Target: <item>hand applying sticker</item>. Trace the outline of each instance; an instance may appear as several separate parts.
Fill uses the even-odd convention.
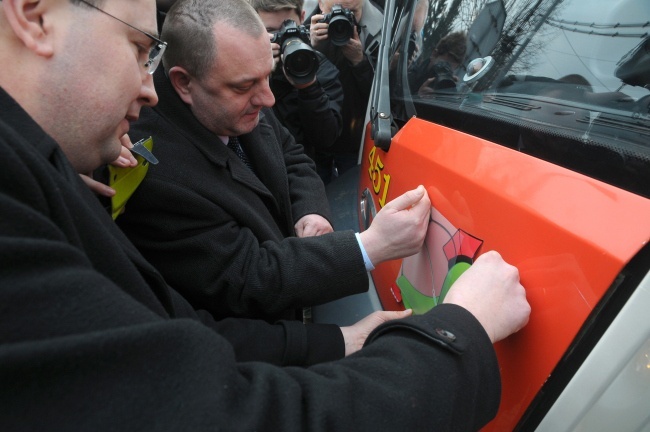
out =
[[[407,192],[388,203],[378,212],[369,228],[360,234],[361,242],[371,262],[375,265],[388,260],[406,257],[417,253],[421,247],[427,231],[431,204],[427,192],[421,184],[415,189]]]

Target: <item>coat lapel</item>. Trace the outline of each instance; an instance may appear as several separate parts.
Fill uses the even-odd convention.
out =
[[[180,99],[163,70],[160,67],[154,76],[155,85],[159,98],[159,103],[154,109],[162,116],[168,119],[187,140],[187,144],[195,147],[212,163],[218,167],[229,171],[233,180],[241,183],[267,199],[273,197],[261,180],[231,151],[221,142],[220,138],[202,125],[193,114],[188,106]],[[244,149],[256,168],[263,165],[258,162],[254,151],[247,151],[246,145],[247,139],[240,138]],[[177,125],[183,125],[182,129]]]

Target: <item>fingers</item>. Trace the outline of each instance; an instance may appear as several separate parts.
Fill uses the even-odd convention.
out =
[[[378,316],[382,323],[387,322],[392,320],[401,319],[408,317],[412,315],[412,309],[407,309],[403,311],[381,311],[375,312]]]
[[[121,146],[120,154],[116,160],[111,164],[119,167],[132,167],[137,166],[137,161],[132,154],[130,150],[133,146],[128,134],[124,134],[120,139]]]
[[[316,14],[311,17],[310,34],[310,38],[312,45],[318,45],[322,43],[328,39],[328,25],[329,24],[318,22],[324,18],[324,15]]]
[[[128,134],[124,134],[121,138],[120,136],[120,141],[123,147],[130,149],[134,147],[133,143],[132,143]]]
[[[344,56],[354,65],[356,65],[363,61],[364,57],[364,53],[362,45],[360,40],[351,37],[346,45],[342,46],[341,50]]]
[[[304,223],[300,223],[299,221],[294,227],[296,234],[297,237],[300,238],[304,237]]]
[[[320,215],[315,214],[311,214],[303,217],[297,222],[294,227],[297,237],[304,237],[317,236],[334,231],[329,221]]]
[[[404,311],[376,311],[351,326],[345,327],[341,327],[341,331],[343,335],[345,346],[345,356],[349,355],[361,349],[370,333],[378,326],[385,322],[392,320],[404,318],[411,315],[413,312],[409,309]]]
[[[427,193],[424,187],[421,185],[414,190],[408,191],[389,202],[385,207],[393,211],[409,210],[409,216],[417,222],[418,226],[428,222],[431,204]]]
[[[423,198],[426,193],[425,188],[420,184],[416,189],[408,191],[389,202],[385,207],[397,211],[399,211],[412,208],[415,205]]]
[[[465,308],[474,315],[484,328],[492,341],[497,342],[518,331],[527,324],[531,310],[530,305],[526,299],[526,292],[519,280],[519,273],[517,268],[505,262],[499,253],[495,251],[490,251],[481,255],[467,271],[460,276],[445,298],[444,303],[454,303]]]
[[[102,183],[97,181],[86,175],[80,174],[81,177],[85,184],[95,193],[102,196],[109,197],[109,198],[115,195],[116,191],[110,187]]]
[[[407,192],[391,201],[379,211],[368,229],[360,234],[361,241],[368,256],[375,266],[384,261],[409,256],[418,252],[421,247],[427,232],[431,204],[426,191],[422,185],[415,189]]]

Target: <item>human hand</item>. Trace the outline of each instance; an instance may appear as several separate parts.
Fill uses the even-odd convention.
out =
[[[133,145],[127,134],[125,134],[119,139],[122,145],[120,154],[116,160],[111,163],[113,165],[119,167],[133,167],[137,166],[137,161],[130,151]],[[111,197],[115,195],[115,190],[109,186],[103,183],[97,181],[92,178],[92,173],[80,174],[81,177],[85,184],[96,194],[107,197]]]
[[[452,303],[463,307],[473,314],[482,325],[493,343],[503,339],[521,329],[527,324],[531,310],[530,306],[526,299],[526,292],[519,280],[519,273],[517,268],[505,262],[497,251],[490,251],[479,256],[470,268],[463,273],[452,286],[444,299],[443,303]]]
[[[273,70],[275,70],[280,60],[280,54],[281,48],[280,44],[272,42],[271,41],[271,45],[273,58],[274,65],[273,63]],[[270,33],[269,34],[270,41],[274,38],[274,34]]]
[[[433,85],[438,77],[432,77],[424,81],[424,82],[420,87],[418,90],[418,95],[422,96],[431,95],[435,93],[436,93],[435,86]],[[459,81],[458,77],[454,75],[452,77],[455,82]]]
[[[302,238],[302,237],[319,236],[333,231],[331,224],[322,216],[315,214],[308,214],[299,219],[294,226],[297,237]]]
[[[391,320],[406,318],[412,314],[412,310],[408,309],[404,311],[376,311],[351,326],[345,327],[341,327],[341,331],[345,342],[345,357],[360,350],[363,346],[369,334],[379,325]]]
[[[284,69],[283,70],[284,74],[287,79],[292,85],[295,88],[301,90],[299,89],[304,89],[312,85],[317,81],[316,77],[315,75],[313,80],[307,83],[301,84],[297,84],[289,74],[288,75]]]
[[[421,247],[427,232],[431,204],[424,187],[420,185],[415,189],[407,192],[388,203],[379,211],[368,229],[360,234],[361,241],[371,262],[376,265],[383,261],[410,256],[418,252]]]
[[[81,178],[88,188],[93,192],[98,195],[103,196],[110,198],[114,196],[116,192],[113,188],[103,183],[93,179],[91,174],[79,174]]]
[[[354,66],[358,65],[362,61],[364,57],[363,47],[360,40],[356,26],[355,26],[353,30],[353,34],[347,43],[341,47],[341,52],[348,60]]]
[[[316,14],[311,17],[310,32],[310,40],[312,47],[318,49],[318,47],[323,45],[328,38],[328,30],[329,24],[318,22],[324,19],[324,15],[320,14]]]

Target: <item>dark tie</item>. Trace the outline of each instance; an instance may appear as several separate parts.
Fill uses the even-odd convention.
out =
[[[227,145],[250,169],[253,170],[252,164],[248,158],[243,150],[237,136],[231,136]]]

